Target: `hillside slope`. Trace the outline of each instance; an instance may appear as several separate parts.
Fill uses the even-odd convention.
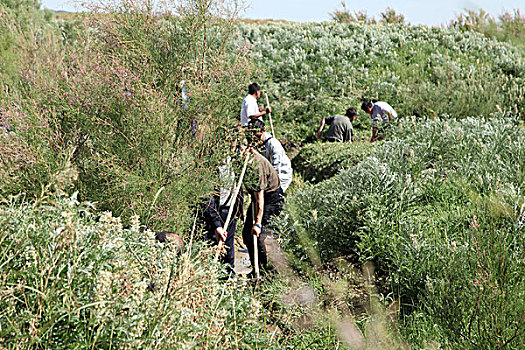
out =
[[[322,116],[343,112],[350,106],[359,107],[361,97],[387,101],[403,116],[417,115],[433,117],[445,114],[458,118],[483,115],[487,116],[499,110],[512,114],[523,114],[525,107],[524,81],[525,77],[525,58],[521,52],[509,45],[490,40],[480,34],[450,29],[421,26],[346,24],[331,23],[268,23],[259,24],[239,23],[235,45],[253,50],[253,59],[257,61],[266,73],[259,79],[265,89],[269,92],[279,135],[296,140],[310,136]],[[368,118],[362,112],[357,124],[368,124]]]

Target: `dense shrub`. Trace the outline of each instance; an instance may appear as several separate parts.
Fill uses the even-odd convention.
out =
[[[372,157],[328,180],[312,186],[289,198],[279,226],[286,246],[301,260],[318,259],[323,262],[337,256],[357,252],[362,260],[373,260],[379,273],[387,275],[389,282],[382,287],[384,292],[392,292],[402,300],[403,310],[407,320],[423,312],[436,325],[442,340],[466,348],[522,348],[524,330],[521,319],[525,306],[518,296],[522,295],[525,281],[519,271],[523,271],[523,236],[525,212],[524,182],[525,176],[524,131],[515,120],[501,119],[468,118],[462,121],[446,120],[427,121],[403,120],[393,139],[377,147]],[[420,330],[411,329],[412,334],[418,333],[425,325],[419,324]],[[422,335],[415,343],[424,341]]]
[[[301,175],[304,180],[316,183],[331,177],[343,169],[356,165],[373,152],[374,144],[366,142],[355,142],[353,143],[320,143],[308,144],[300,150],[300,152],[293,158],[292,163],[294,170]]]
[[[116,1],[105,9],[105,13],[90,12],[80,17],[83,22],[72,27],[59,22],[56,26],[33,24],[37,31],[18,32],[15,19],[10,33],[26,39],[20,49],[18,70],[22,79],[17,90],[4,97],[2,103],[6,111],[2,116],[10,125],[14,136],[2,139],[0,148],[16,150],[0,156],[1,163],[9,166],[2,173],[0,195],[14,194],[23,191],[35,197],[66,167],[77,174],[68,185],[76,187],[81,198],[97,202],[100,208],[111,210],[127,222],[133,214],[141,215],[148,226],[173,229],[184,235],[192,222],[189,214],[194,203],[214,189],[216,165],[229,145],[225,140],[226,131],[223,127],[234,123],[233,117],[238,109],[237,98],[248,83],[253,67],[242,51],[228,51],[225,44],[232,27],[231,17],[216,15],[229,4],[217,1],[211,7],[198,0],[179,8],[147,7],[141,2]],[[182,79],[191,99],[185,102],[182,97]]]
[[[50,11],[45,11],[39,10],[39,2],[34,0],[4,0],[0,2],[0,105],[5,108],[4,99],[10,95],[17,94],[22,84],[20,80],[20,68],[23,64],[23,60],[20,53],[27,48],[28,40],[34,37],[43,26],[49,25],[52,16]]]
[[[62,197],[35,204],[27,203],[22,196],[3,203],[0,207],[0,266],[0,337],[3,347],[20,349],[51,348],[55,349],[122,348],[209,348],[219,343],[224,348],[271,348],[266,332],[259,320],[262,310],[261,305],[252,298],[250,290],[246,284],[218,281],[221,271],[219,266],[213,262],[214,251],[197,242],[197,231],[182,254],[173,247],[155,241],[155,233],[143,230],[138,217],[134,217],[130,229],[123,229],[121,220],[108,212],[97,214],[90,203],[78,203],[75,194],[72,198]]]
[[[448,114],[456,118],[491,114],[499,109],[523,116],[525,103],[523,91],[525,69],[523,53],[511,46],[487,38],[471,31],[420,26],[386,25],[368,25],[361,23],[332,23],[286,24],[275,23],[253,24],[239,24],[237,36],[238,46],[248,46],[253,48],[254,56],[266,69],[266,75],[261,79],[271,98],[276,127],[279,135],[292,139],[302,139],[313,133],[320,117],[336,114],[350,106],[359,107],[361,97],[388,101],[401,116],[417,115],[432,117]]]
[[[496,18],[493,17],[488,13],[482,9],[476,11],[466,9],[463,13],[459,14],[455,19],[451,21],[450,26],[464,31],[471,30],[482,34],[490,38],[494,38],[501,41],[509,42],[521,49],[525,51],[525,16],[521,14],[520,10],[516,8],[513,12],[505,11]]]

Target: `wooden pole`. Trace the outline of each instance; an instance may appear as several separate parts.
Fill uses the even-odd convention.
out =
[[[257,245],[258,238],[257,236],[252,234],[253,243],[254,255],[254,268],[256,279],[259,279],[260,275],[259,267],[258,248],[258,243]],[[252,213],[253,223],[255,223],[255,202],[253,202],[251,206],[252,206]],[[261,229],[261,233],[262,235],[262,231]]]
[[[247,153],[245,159],[243,168],[237,185],[235,188],[233,196],[233,205],[231,205],[226,219],[224,227],[226,231],[227,232],[229,224],[231,220],[233,212],[237,199],[238,194],[242,185],[242,183],[247,167],[250,154],[251,153]],[[217,262],[219,257],[222,250],[222,246],[224,245],[224,241],[220,238],[218,245],[217,251],[215,256],[214,261]]]
[[[274,130],[273,125],[271,114],[272,113],[267,114],[269,115],[269,119],[272,133],[272,135],[275,139],[275,134]],[[269,105],[269,101],[267,93],[265,93],[266,103],[267,107],[271,107]]]

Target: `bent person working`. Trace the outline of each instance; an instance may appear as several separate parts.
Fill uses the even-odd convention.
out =
[[[361,109],[370,115],[373,124],[372,131],[372,135],[371,142],[382,139],[385,129],[393,120],[397,118],[397,113],[388,103],[384,102],[377,102],[373,103],[369,101],[366,101],[362,103]]]
[[[353,128],[352,123],[357,115],[357,111],[353,108],[349,108],[344,116],[340,115],[331,116],[322,118],[317,134],[318,138],[322,138],[322,131],[325,125],[325,124],[329,124],[329,128],[324,137],[326,141],[333,142],[353,142],[354,138],[354,132]]]

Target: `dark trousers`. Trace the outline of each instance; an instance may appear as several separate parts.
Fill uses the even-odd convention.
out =
[[[230,273],[234,271],[235,256],[234,241],[234,236],[236,228],[236,220],[233,216],[227,229],[227,235],[226,239],[224,243],[225,244],[226,254],[221,255],[221,261],[229,265],[228,269]],[[210,225],[206,225],[206,237],[216,245],[218,244],[215,233],[215,228]],[[225,208],[220,210],[220,216],[224,224],[228,214],[229,208]]]
[[[264,202],[262,224],[262,232],[257,238],[258,258],[260,267],[267,269],[267,265],[268,261],[265,243],[266,236],[271,233],[271,227],[269,223],[272,218],[279,215],[282,209],[284,198],[284,194],[281,188],[276,191],[264,194]],[[254,246],[252,230],[254,221],[253,220],[253,215],[255,208],[255,204],[252,196],[252,202],[247,214],[243,229],[243,242],[247,247],[252,267],[255,266],[254,257]]]

